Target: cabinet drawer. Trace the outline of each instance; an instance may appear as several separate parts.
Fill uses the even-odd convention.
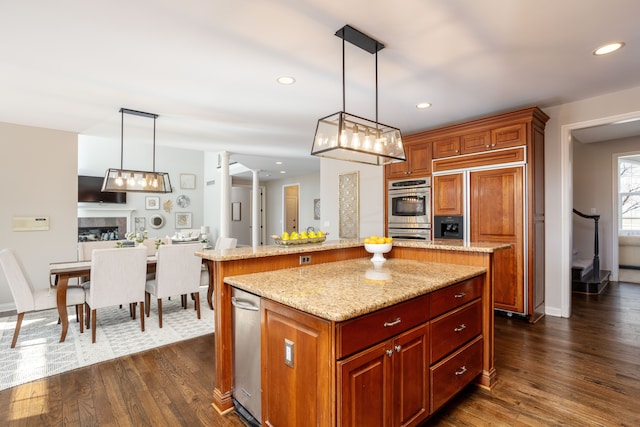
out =
[[[426,295],[353,319],[338,324],[336,330],[336,340],[337,344],[336,355],[338,360],[402,332],[429,320],[429,303],[430,295]]]
[[[461,345],[480,334],[482,330],[482,301],[478,299],[476,301],[444,315],[436,319],[431,321],[431,363],[436,362]]]
[[[456,307],[458,307],[481,296],[484,275],[479,276],[451,286],[446,287],[431,294],[430,305],[431,316],[435,317]]]
[[[447,358],[430,368],[431,400],[431,414],[438,409],[459,391],[467,385],[482,372],[482,358],[483,352],[482,337],[480,336]]]

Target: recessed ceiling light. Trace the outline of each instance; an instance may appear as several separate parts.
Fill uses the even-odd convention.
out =
[[[286,174],[286,171],[282,170],[278,172],[281,174]]]
[[[614,43],[609,43],[600,47],[595,50],[594,50],[593,54],[597,56],[605,55],[616,51],[624,47],[625,43],[623,42],[612,42]]]
[[[428,108],[432,106],[432,104],[427,102],[420,102],[422,103],[418,103],[416,106],[417,109],[424,109]]]
[[[277,78],[277,82],[284,85],[290,85],[295,83],[296,81],[294,77],[288,76],[282,76]]]
[[[280,165],[284,162],[281,161],[276,161],[275,164]]]

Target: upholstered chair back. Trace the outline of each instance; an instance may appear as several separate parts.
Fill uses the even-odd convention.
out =
[[[144,301],[147,265],[147,248],[142,245],[130,248],[100,249],[93,250],[91,264],[90,290],[87,302],[92,309],[134,302]]]
[[[192,244],[177,244],[160,246],[158,250],[158,257],[156,267],[156,276],[154,281],[150,281],[147,286],[151,294],[155,295],[160,298],[176,295],[188,294],[199,290],[202,259],[194,253],[202,250],[203,245],[200,243]]]
[[[214,249],[231,249],[236,247],[237,245],[237,240],[236,238],[224,237],[218,237]]]
[[[93,249],[112,249],[117,247],[117,241],[112,240],[110,241],[96,241],[78,242],[78,261],[89,261],[93,258],[91,257]]]
[[[12,250],[7,248],[0,251],[0,262],[13,297],[16,307],[18,313],[36,310],[34,298],[34,291],[30,282],[24,273],[23,267]]]

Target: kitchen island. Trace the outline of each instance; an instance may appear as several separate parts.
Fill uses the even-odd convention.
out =
[[[423,421],[466,385],[473,381],[482,371],[482,291],[485,268],[391,259],[381,264],[373,264],[369,257],[312,266],[227,277],[225,283],[261,296],[262,399],[264,425],[416,425]]]
[[[215,383],[213,393],[213,405],[221,414],[233,410],[233,403],[231,393],[233,369],[232,341],[231,302],[230,286],[224,282],[225,277],[299,267],[303,258],[311,265],[370,257],[365,250],[361,240],[337,240],[316,244],[285,247],[276,245],[219,250],[204,250],[197,253],[208,266],[210,273],[210,281],[209,290],[215,318]],[[386,256],[391,259],[396,258],[481,267],[485,269],[482,303],[483,307],[483,354],[482,373],[477,381],[482,387],[491,388],[495,383],[495,371],[493,357],[493,282],[502,268],[500,258],[501,250],[510,246],[501,244],[470,244],[466,245],[456,242],[442,242],[422,243],[394,241],[394,247]]]

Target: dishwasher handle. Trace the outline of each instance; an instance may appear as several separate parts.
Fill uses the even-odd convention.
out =
[[[232,304],[233,306],[239,309],[254,311],[259,311],[260,308],[251,302],[240,298],[234,297],[231,298]]]

